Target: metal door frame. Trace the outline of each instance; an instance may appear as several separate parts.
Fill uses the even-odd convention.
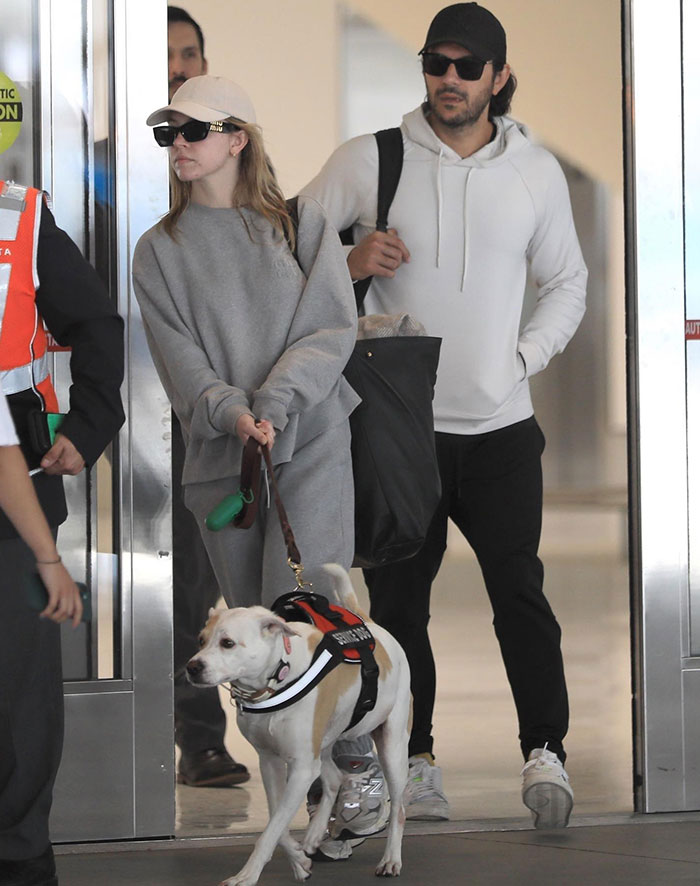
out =
[[[126,329],[126,374],[122,393],[128,419],[119,434],[118,461],[114,468],[120,508],[118,568],[114,570],[121,601],[120,667],[118,678],[65,683],[66,735],[63,759],[55,789],[51,828],[55,842],[118,839],[173,835],[175,814],[172,682],[172,632],[170,408],[151,362],[138,307],[131,286],[131,261],[137,240],[168,208],[167,163],[145,124],[146,115],[166,100],[167,40],[166,3],[113,0],[113,67],[116,163],[117,301]],[[52,60],[63,48],[53,33],[54,18],[67,13],[58,0],[38,0],[38,36],[42,73],[42,186],[50,187],[53,173],[52,118]],[[86,25],[85,48],[89,66],[91,35],[90,0],[82,0]],[[152,39],[154,34],[162,34],[162,41]],[[88,97],[87,114],[93,112]]]
[[[700,657],[692,654],[692,610],[699,590],[690,573],[693,542],[689,535],[693,505],[700,492],[690,481],[697,456],[690,443],[689,422],[694,410],[694,380],[687,359],[693,342],[686,344],[684,330],[691,294],[686,289],[686,229],[693,209],[686,164],[699,162],[688,150],[688,98],[700,88],[699,65],[692,59],[693,45],[683,54],[684,23],[690,40],[690,15],[698,22],[690,0],[679,0],[664,7],[663,16],[652,0],[628,0],[624,3],[628,332],[630,467],[630,534],[633,631],[636,808],[644,812],[700,809]]]

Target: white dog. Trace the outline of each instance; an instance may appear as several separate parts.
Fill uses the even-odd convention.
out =
[[[401,844],[405,818],[402,800],[408,773],[408,744],[411,710],[409,667],[404,653],[395,639],[377,624],[368,623],[376,644],[374,652],[379,671],[376,705],[351,729],[347,729],[361,689],[361,667],[341,662],[307,694],[284,709],[265,713],[238,711],[238,727],[258,753],[271,818],[244,867],[237,875],[223,881],[221,886],[254,886],[278,843],[287,851],[295,878],[302,881],[311,875],[311,858],[322,842],[342,777],[331,756],[332,747],[339,735],[348,740],[370,733],[375,741],[389,790],[391,806],[385,852],[375,872],[377,876],[398,876],[401,869]],[[230,682],[234,690],[248,698],[265,697],[273,681],[282,688],[306,673],[315,650],[324,635],[314,626],[301,622],[286,622],[262,606],[210,611],[209,619],[200,637],[201,651],[187,663],[188,678],[196,685],[207,686]],[[319,773],[323,783],[323,796],[300,845],[289,833],[289,824]],[[324,568],[331,577],[342,606],[360,614],[348,574],[342,567],[330,564]]]

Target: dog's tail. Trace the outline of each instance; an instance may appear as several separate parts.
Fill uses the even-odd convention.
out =
[[[324,571],[331,579],[333,588],[339,601],[340,605],[351,610],[360,616],[364,620],[368,620],[368,616],[362,611],[349,576],[347,571],[340,565],[333,563],[328,563],[323,566]]]

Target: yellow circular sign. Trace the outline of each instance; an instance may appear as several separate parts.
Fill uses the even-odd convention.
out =
[[[19,91],[15,84],[7,75],[0,71],[0,153],[4,152],[14,143],[20,132],[23,115],[23,107]]]

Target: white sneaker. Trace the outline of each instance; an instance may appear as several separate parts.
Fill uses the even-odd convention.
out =
[[[330,836],[335,840],[346,840],[356,837],[365,837],[385,829],[389,814],[389,802],[387,786],[379,762],[372,756],[340,755],[335,762],[343,773],[343,779],[334,808],[332,821],[330,825]]]
[[[432,755],[421,754],[409,758],[409,771],[408,780],[404,796],[404,803],[407,820],[425,820],[429,821],[450,820],[450,810],[448,801],[442,789],[442,775],[440,767],[431,763]]]
[[[535,828],[539,829],[562,828],[567,826],[573,806],[574,795],[566,772],[558,757],[552,752],[547,750],[545,744],[545,748],[532,750],[526,763],[522,770],[522,798],[524,803],[531,811]]]

